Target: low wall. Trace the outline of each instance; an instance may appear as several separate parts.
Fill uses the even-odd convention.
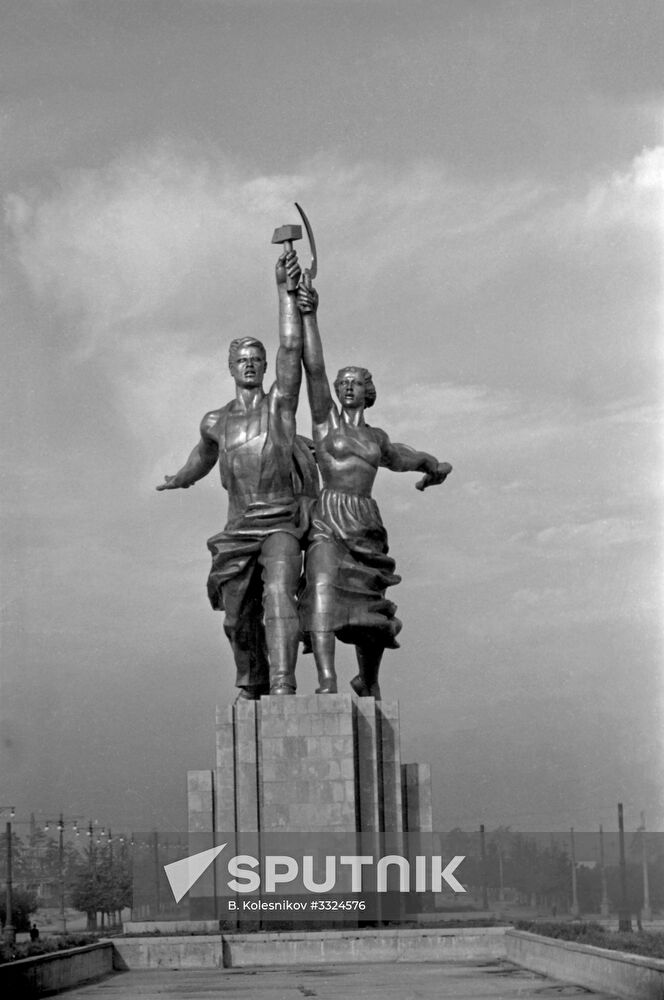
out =
[[[201,934],[213,935],[219,933],[219,920],[193,920],[163,921],[147,920],[145,921],[123,921],[123,934],[130,936],[134,934],[151,934],[174,935]]]
[[[218,968],[223,966],[222,937],[217,931],[217,935],[177,936],[158,935],[153,937],[127,937],[114,939],[114,968],[118,970],[137,969],[151,969]]]
[[[588,988],[606,991],[628,1000],[662,1000],[664,996],[664,961],[549,938],[503,927],[487,928],[415,929],[359,929],[289,932],[265,932],[174,937],[164,936],[114,939],[116,969],[193,968],[237,968],[387,962],[432,962],[506,959],[521,967]]]
[[[528,932],[509,929],[505,934],[506,958],[524,968],[593,989],[608,991],[628,1000],[661,1000],[664,995],[664,961],[601,948],[548,938]]]
[[[224,964],[228,967],[284,966],[302,964],[389,962],[411,962],[498,958],[504,956],[504,927],[495,928],[415,929],[394,929],[330,930],[322,932],[290,932],[223,935]]]
[[[115,969],[189,968],[220,967],[233,968],[364,962],[431,961],[501,958],[505,952],[504,938],[505,928],[467,928],[436,930],[376,930],[366,929],[290,932],[262,932],[211,936],[115,938]]]
[[[113,945],[109,940],[60,952],[31,957],[0,965],[0,992],[4,996],[24,1000],[47,995],[107,976],[113,972]]]

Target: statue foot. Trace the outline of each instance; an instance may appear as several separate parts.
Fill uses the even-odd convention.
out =
[[[326,664],[322,666],[318,665],[317,668],[319,686],[316,690],[315,694],[335,694],[338,692],[336,672],[333,665]]]
[[[278,696],[287,695],[295,695],[296,692],[294,687],[290,685],[282,684],[276,684],[270,688],[270,695],[280,695]]]
[[[355,693],[360,697],[373,697],[377,700],[381,700],[381,692],[378,683],[376,682],[369,686],[365,682],[359,673],[350,682],[350,684]]]
[[[358,674],[350,681],[350,685],[355,693],[360,697],[368,697],[370,692],[361,676]]]
[[[321,683],[320,687],[316,689],[315,694],[336,694],[338,691],[337,682],[336,678],[328,678],[325,682]]]
[[[245,701],[258,701],[262,694],[266,692],[256,687],[250,686],[241,687],[234,703]]]

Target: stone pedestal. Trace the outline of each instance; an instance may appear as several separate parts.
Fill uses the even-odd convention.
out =
[[[398,704],[344,694],[331,695],[267,696],[256,702],[240,701],[225,711],[217,710],[215,770],[188,771],[188,797],[190,848],[193,854],[224,840],[232,843],[232,853],[255,855],[259,844],[273,843],[268,835],[287,835],[293,844],[298,834],[319,843],[337,835],[352,835],[355,846],[340,853],[380,855],[385,847],[388,853],[403,853],[403,834],[432,833],[431,783],[429,765],[401,763]],[[213,865],[189,892],[190,917],[197,919],[218,917]]]
[[[432,832],[431,781],[429,764],[401,764],[398,704],[344,694],[331,695],[269,696],[255,702],[239,702],[225,711],[217,710],[217,755],[215,771],[188,771],[189,829],[191,833],[278,832],[321,833]]]

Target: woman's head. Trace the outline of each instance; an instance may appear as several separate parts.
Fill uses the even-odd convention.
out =
[[[342,406],[351,407],[362,405],[366,408],[371,407],[375,402],[377,395],[370,370],[356,366],[347,366],[339,370],[334,383],[335,390]]]

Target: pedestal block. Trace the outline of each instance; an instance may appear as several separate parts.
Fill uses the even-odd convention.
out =
[[[211,770],[188,771],[187,778],[189,818],[189,853],[196,853],[214,847],[215,823],[215,772]],[[192,887],[188,897],[190,919],[196,920],[214,918],[214,901],[216,897],[215,875],[214,868],[210,867]]]
[[[312,695],[300,697],[267,697],[259,702],[257,708],[258,723],[259,829],[265,832],[295,831],[318,832],[355,832],[359,826],[359,814],[356,791],[354,740],[354,712],[350,695]]]
[[[429,764],[423,763],[402,764],[402,788],[403,822],[405,830],[424,833],[433,833],[433,818],[431,780],[431,769]]]
[[[241,701],[224,711],[217,709],[216,770],[189,772],[189,832],[254,833],[283,832],[372,833],[427,832],[432,829],[430,767],[424,764],[401,764],[398,704],[345,694],[266,697],[255,702]]]

